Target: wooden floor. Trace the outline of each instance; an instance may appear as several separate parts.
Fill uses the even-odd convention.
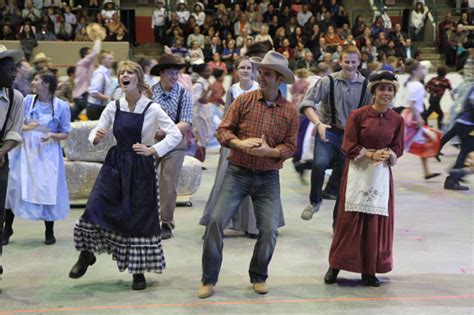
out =
[[[140,292],[130,290],[131,274],[119,273],[110,256],[101,255],[83,278],[76,280],[69,279],[67,275],[78,254],[74,249],[72,235],[74,222],[81,215],[82,209],[73,209],[68,219],[56,224],[57,245],[47,246],[43,244],[44,223],[16,220],[10,245],[4,248],[3,262],[5,273],[1,282],[0,314],[189,314],[194,313],[217,314],[276,314],[472,314],[474,307],[473,218],[474,202],[473,185],[469,184],[471,190],[467,192],[448,191],[442,188],[445,175],[429,181],[422,180],[420,159],[410,155],[404,156],[393,170],[396,184],[396,201],[394,255],[394,271],[380,276],[383,285],[379,288],[368,288],[361,286],[360,275],[341,271],[342,282],[336,285],[324,285],[322,278],[328,266],[327,258],[332,236],[331,221],[333,202],[324,202],[321,211],[310,221],[300,220],[300,213],[308,201],[309,186],[301,184],[289,161],[281,172],[282,198],[287,226],[281,229],[275,253],[270,266],[269,293],[263,296],[255,294],[251,288],[247,272],[254,241],[244,237],[229,237],[225,239],[224,260],[215,296],[205,300],[199,300],[196,295],[201,273],[202,236],[204,229],[198,222],[213,181],[218,155],[209,152],[199,191],[192,199],[193,207],[179,207],[176,211],[176,224],[175,237],[163,242],[168,267],[163,275],[147,274],[148,288]],[[441,163],[431,162],[432,171],[446,172],[458,152],[449,146]]]

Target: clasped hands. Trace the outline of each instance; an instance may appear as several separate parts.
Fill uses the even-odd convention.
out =
[[[242,140],[239,139],[236,144],[237,148],[243,151],[247,154],[254,156],[261,157],[265,157],[270,156],[270,151],[271,153],[272,148],[268,145],[266,136],[264,135],[260,138],[249,138]]]
[[[360,157],[364,156],[368,158],[372,161],[374,165],[377,165],[385,161],[387,161],[390,165],[394,165],[396,161],[396,156],[394,152],[389,148],[386,148],[377,150],[371,149],[362,149]]]
[[[32,130],[37,128],[40,125],[38,121],[36,121],[34,120],[23,126],[23,130],[26,131]],[[42,142],[46,142],[50,140],[50,139],[54,139],[54,133],[50,132],[47,132],[41,139]]]

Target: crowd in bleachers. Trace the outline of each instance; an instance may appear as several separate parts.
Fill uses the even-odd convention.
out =
[[[245,53],[248,46],[256,42],[269,41],[275,49],[286,56],[293,70],[301,68],[311,69],[320,62],[337,67],[337,60],[343,45],[357,44],[363,56],[362,71],[367,72],[380,68],[401,72],[407,60],[420,59],[420,53],[412,42],[423,38],[423,26],[429,9],[421,2],[416,2],[411,14],[408,32],[403,32],[401,23],[393,24],[387,14],[376,15],[373,21],[367,21],[361,16],[351,17],[340,0],[301,1],[297,3],[286,0],[267,0],[231,1],[207,1],[206,6],[200,2],[190,5],[187,1],[179,0],[171,6],[166,6],[165,1],[155,0],[156,6],[152,15],[152,29],[156,42],[166,44],[173,53],[181,55],[190,64],[202,60],[227,72],[232,72],[234,60]],[[4,7],[0,9],[1,40],[19,40],[28,59],[39,40],[59,40],[90,41],[86,30],[88,24],[95,22],[104,26],[107,33],[106,41],[129,41],[128,27],[121,20],[115,3],[97,0],[75,1],[78,5],[74,7],[56,0],[8,0]],[[459,21],[454,22],[449,14],[438,26],[440,51],[446,54],[446,65],[461,68],[468,54],[462,47],[468,36],[467,26],[473,26],[468,10],[464,10]]]
[[[401,25],[397,24],[391,29],[387,29],[382,18],[378,18],[373,22],[363,20],[362,16],[358,16],[353,26],[343,4],[335,0],[320,1],[316,3],[301,4],[298,12],[294,11],[289,1],[279,1],[271,2],[264,0],[257,3],[252,0],[231,5],[215,4],[213,9],[204,10],[204,5],[198,1],[191,9],[184,1],[178,1],[176,8],[169,8],[171,12],[166,12],[163,2],[157,0],[157,8],[153,11],[152,23],[156,41],[165,43],[173,53],[180,55],[191,63],[201,60],[210,63],[213,68],[218,67],[227,72],[232,72],[235,59],[244,53],[248,46],[256,42],[269,41],[277,51],[283,54],[288,58],[290,66],[293,70],[301,68],[311,69],[322,62],[332,67],[336,65],[343,45],[357,44],[363,55],[362,70],[367,71],[381,67],[396,70],[402,69],[403,61],[420,57],[418,51],[411,45],[411,41],[407,35],[401,32]]]
[[[405,25],[407,32],[402,31],[402,25],[391,21],[387,14],[376,15],[373,21],[367,21],[360,15],[352,20],[341,1],[337,0],[326,0],[301,2],[296,7],[294,2],[284,0],[272,1],[265,0],[261,1],[250,0],[225,5],[225,1],[208,1],[207,10],[200,1],[191,6],[184,1],[178,1],[176,5],[166,8],[163,1],[155,1],[157,6],[153,12],[152,23],[156,42],[165,43],[173,53],[179,54],[191,63],[202,59],[213,64],[224,64],[220,68],[231,73],[234,61],[254,42],[269,41],[275,49],[286,56],[293,70],[300,68],[314,68],[315,64],[322,62],[337,67],[337,61],[341,50],[344,45],[356,44],[363,55],[362,72],[369,72],[374,69],[388,69],[397,72],[403,71],[405,63],[410,60],[421,60],[420,51],[412,44],[422,40],[425,22],[429,9],[421,2],[416,2],[411,13],[409,25]],[[448,45],[459,47],[463,45],[468,31],[462,28],[461,42],[456,38],[458,24],[472,25],[469,21],[468,13],[463,12],[460,22],[455,22],[448,18],[449,24],[445,24],[442,35],[440,42],[441,47]],[[456,48],[454,57],[448,52],[448,65],[462,67],[466,54]]]
[[[107,34],[105,40],[114,41],[127,41],[129,40],[127,27],[121,22],[118,11],[115,4],[107,1],[98,8],[97,1],[91,1],[84,6],[80,5],[72,7],[64,2],[44,0],[37,1],[33,0],[20,1],[12,0],[8,0],[4,7],[0,9],[0,25],[2,25],[0,35],[0,40],[20,40],[22,48],[29,62],[33,48],[37,46],[37,41],[53,41],[57,40],[70,41],[91,41],[86,30],[87,26],[91,23],[98,23],[104,26]]]
[[[469,37],[469,32],[474,30],[472,18],[470,18],[467,9],[462,11],[459,21],[453,23],[451,13],[447,13],[443,20],[438,24],[439,48],[441,52],[445,53],[446,59],[445,61],[447,66],[455,67],[458,69],[462,69],[468,57],[468,51],[465,47]]]

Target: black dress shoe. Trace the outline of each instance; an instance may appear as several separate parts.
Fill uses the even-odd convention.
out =
[[[432,174],[425,176],[425,180],[427,180],[438,176],[442,174],[438,173],[432,173]]]
[[[51,245],[56,243],[56,239],[55,238],[54,233],[50,232],[45,232],[45,244],[47,245]]]
[[[86,272],[89,266],[93,265],[96,261],[96,259],[95,255],[91,252],[85,251],[81,251],[78,260],[74,266],[72,268],[69,274],[69,277],[75,279],[82,277]]]
[[[258,234],[251,233],[247,232],[245,232],[245,236],[248,238],[252,239],[256,239],[258,238]]]
[[[458,182],[454,182],[450,183],[445,183],[444,185],[444,189],[451,190],[465,191],[469,190],[469,187],[462,185]]]
[[[340,270],[338,269],[333,268],[329,268],[327,272],[324,277],[324,282],[327,284],[333,284],[337,282],[337,276]]]
[[[337,200],[337,195],[333,193],[328,192],[324,192],[323,190],[322,194],[322,198],[328,200]]]
[[[133,274],[133,278],[132,287],[133,290],[144,290],[146,287],[146,281],[144,275],[145,274]]]
[[[374,275],[372,275],[362,274],[362,282],[364,286],[379,287],[380,287],[380,282],[376,276]]]
[[[161,230],[161,239],[163,240],[170,239],[173,235],[172,230],[170,226],[166,224],[163,224]]]
[[[3,238],[2,245],[4,246],[9,244],[9,240],[13,233],[13,230],[11,229],[5,229],[3,232]]]
[[[450,174],[446,180],[446,182],[449,182],[448,178],[453,181],[456,182],[465,182],[467,181],[463,178],[467,175],[468,175],[466,171],[463,169],[453,169],[448,173]]]

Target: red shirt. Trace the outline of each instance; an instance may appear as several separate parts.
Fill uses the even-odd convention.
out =
[[[433,77],[426,85],[426,89],[432,96],[436,96],[441,98],[445,92],[446,89],[452,90],[452,88],[450,82],[447,78]]]
[[[286,100],[280,95],[277,101],[270,105],[267,104],[260,89],[239,96],[230,106],[225,114],[216,134],[218,141],[224,146],[228,146],[228,142],[233,139],[261,138],[265,134],[269,146],[280,150],[280,158],[276,159],[264,157],[258,157],[247,154],[243,151],[232,148],[231,153],[228,159],[230,163],[255,171],[264,171],[277,170],[282,168],[283,161],[293,156],[296,146],[296,138],[298,129],[299,121],[298,113],[296,107]]]

